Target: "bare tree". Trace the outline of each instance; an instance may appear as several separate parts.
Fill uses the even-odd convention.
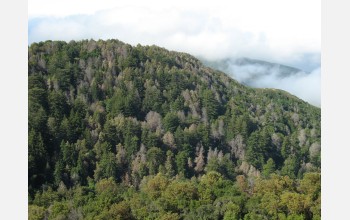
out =
[[[193,167],[193,163],[191,157],[188,157],[187,163],[189,168],[192,168]]]
[[[279,149],[281,148],[282,140],[278,134],[274,133],[273,133],[271,137],[271,138],[273,145],[274,145]]]
[[[204,152],[205,154],[203,146],[201,144],[200,150],[197,152],[197,156],[194,161],[196,164],[195,168],[194,168],[196,172],[200,173],[201,172],[204,170],[205,163],[204,158]]]
[[[222,150],[220,150],[218,154],[218,161],[221,162],[222,162],[222,160],[224,156]]]
[[[314,158],[314,157],[318,156],[321,150],[321,145],[317,142],[316,142],[312,144],[309,149],[310,158]]]
[[[126,151],[124,147],[124,145],[123,147],[120,143],[115,147],[117,148],[117,152],[116,156],[117,162],[118,164],[122,164],[122,165],[127,163],[126,158]]]
[[[161,115],[159,113],[152,111],[151,111],[147,113],[146,118],[147,125],[150,130],[154,132],[158,130],[162,131]]]
[[[183,110],[180,111],[179,112],[178,110],[177,115],[180,120],[180,122],[183,122],[181,123],[185,122],[186,118],[185,114]]]
[[[207,163],[212,159],[214,158],[218,158],[218,149],[216,148],[213,150],[210,148],[207,155]]]
[[[299,143],[300,146],[304,146],[306,142],[307,139],[305,129],[301,129],[303,130],[300,130],[298,137]]]
[[[222,119],[221,119],[217,121],[216,122],[211,124],[211,135],[216,139],[221,139],[224,135],[224,123]]]
[[[235,156],[237,158],[241,160],[243,160],[245,155],[245,147],[246,147],[244,143],[243,136],[239,134],[237,136],[228,143],[231,148],[231,154]]]
[[[168,132],[166,132],[162,139],[164,143],[165,144],[171,148],[174,149],[176,149],[175,141],[174,136],[169,130]]]

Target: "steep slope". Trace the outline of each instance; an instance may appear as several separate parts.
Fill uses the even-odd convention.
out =
[[[320,110],[281,90],[248,88],[229,77],[224,73],[204,66],[199,60],[188,54],[170,51],[154,46],[131,46],[117,40],[97,41],[86,40],[77,42],[46,41],[32,44],[29,48],[28,64],[29,74],[29,191],[31,198],[39,198],[34,196],[39,190],[49,186],[55,189],[68,189],[100,182],[109,177],[119,183],[138,189],[143,179],[161,173],[171,178],[177,175],[188,179],[215,172],[230,180],[235,180],[238,175],[255,176],[286,175],[293,179],[303,177],[304,172],[320,171]]]

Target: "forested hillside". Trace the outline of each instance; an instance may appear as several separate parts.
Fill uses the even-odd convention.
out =
[[[29,80],[28,153],[29,219],[320,219],[320,109],[313,106],[281,90],[267,89],[253,89],[240,84],[223,73],[204,66],[199,60],[188,54],[170,51],[156,46],[132,46],[116,40],[86,40],[77,42],[46,41],[30,45],[28,58]]]

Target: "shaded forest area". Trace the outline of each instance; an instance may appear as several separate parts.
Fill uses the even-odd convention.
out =
[[[320,109],[313,106],[281,90],[269,89],[253,89],[240,84],[223,73],[204,66],[199,60],[188,54],[170,51],[156,46],[132,46],[117,40],[84,40],[76,42],[49,41],[31,44],[28,50],[29,88],[28,184],[29,188],[29,219],[259,219],[320,219],[320,153],[321,149],[320,132]]]

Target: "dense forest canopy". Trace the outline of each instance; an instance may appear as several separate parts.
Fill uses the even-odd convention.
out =
[[[240,84],[223,73],[205,66],[197,59],[189,54],[170,51],[156,46],[132,46],[117,40],[85,40],[76,42],[50,41],[30,44],[28,58],[29,80],[28,92],[29,106],[28,164],[29,168],[29,219],[36,219],[320,219],[320,109],[309,104],[281,90],[269,89],[253,89]]]

